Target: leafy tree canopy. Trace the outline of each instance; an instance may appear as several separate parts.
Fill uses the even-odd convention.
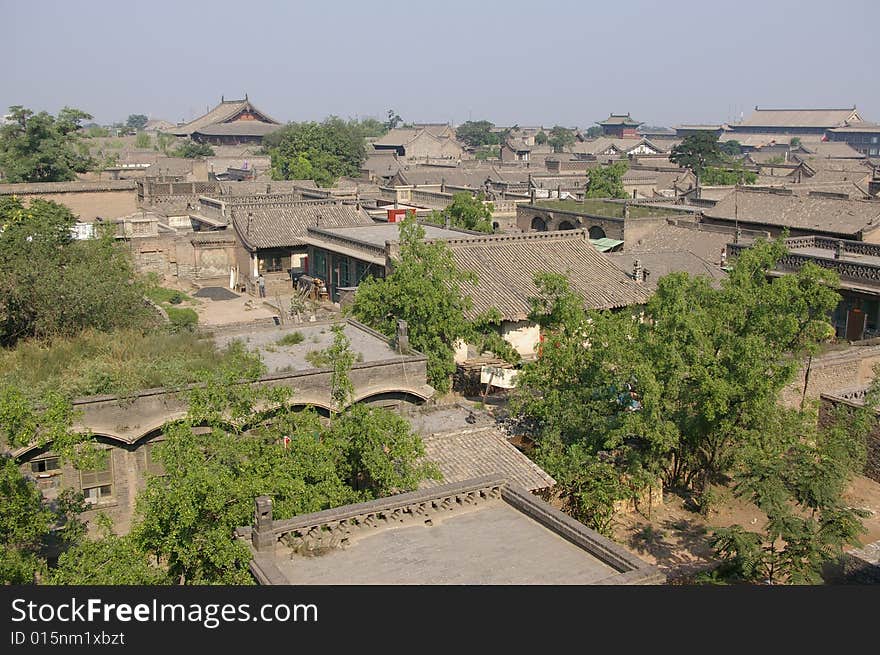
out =
[[[79,131],[82,121],[92,119],[91,115],[80,110],[64,107],[55,118],[46,112],[35,113],[21,106],[11,106],[10,111],[11,120],[0,127],[0,168],[7,182],[13,183],[30,182],[54,182],[76,180],[76,174],[88,171],[93,163]]]
[[[544,145],[548,143],[549,138],[545,132],[542,130],[535,135],[535,143],[538,145]]]
[[[86,328],[103,330],[144,324],[152,314],[143,304],[143,286],[137,282],[130,256],[109,230],[96,239],[76,240],[71,237],[71,229],[76,220],[68,208],[53,202],[35,198],[27,208],[15,197],[0,197],[0,345],[9,346],[26,337],[75,334]]]
[[[407,321],[411,346],[428,357],[428,381],[441,392],[450,389],[450,378],[455,369],[454,354],[456,344],[460,341],[475,343],[479,341],[485,348],[501,356],[516,359],[516,354],[499,335],[500,316],[496,313],[479,317],[473,321],[467,320],[474,304],[465,291],[465,285],[476,284],[477,280],[473,273],[459,270],[448,247],[442,242],[426,243],[424,229],[410,216],[400,223],[400,257],[394,263],[394,271],[384,279],[369,278],[359,285],[351,310],[357,319],[392,338],[396,333],[398,319]]]
[[[834,272],[807,265],[795,274],[770,281],[765,274],[786,251],[781,240],[760,243],[741,254],[720,289],[712,288],[706,278],[677,273],[662,277],[641,318],[628,313],[584,312],[580,298],[570,291],[561,276],[536,276],[542,294],[535,302],[532,318],[542,326],[545,334],[539,359],[523,368],[514,401],[515,412],[537,425],[539,456],[550,472],[578,470],[564,463],[574,458],[578,462],[613,462],[625,480],[660,478],[666,486],[690,488],[700,495],[734,469],[744,444],[792,425],[777,402],[779,391],[793,380],[805,353],[812,352],[827,335],[827,318],[839,300]],[[582,478],[574,477],[568,493],[581,493]]]
[[[193,159],[197,158],[214,156],[215,152],[209,144],[203,143],[197,143],[190,141],[184,141],[171,153],[176,157]]]
[[[709,186],[719,185],[754,184],[757,180],[757,173],[754,171],[745,170],[740,163],[723,167],[711,166],[706,169],[702,178],[702,183]]]
[[[459,126],[456,130],[456,135],[459,140],[471,147],[476,147],[490,145],[496,145],[500,143],[500,135],[491,131],[495,124],[485,120],[478,121],[467,121]]]
[[[476,197],[466,191],[453,194],[453,202],[442,211],[433,211],[431,221],[442,225],[448,220],[452,227],[489,233],[494,232],[492,221],[493,206],[489,204],[484,204],[481,196]]]
[[[548,142],[553,148],[555,153],[562,152],[567,148],[571,147],[575,143],[576,139],[574,132],[571,130],[558,125],[555,125],[550,132]]]
[[[127,127],[137,131],[138,130],[142,130],[146,125],[149,119],[146,115],[138,114],[133,114],[128,116],[126,123]]]
[[[312,179],[322,186],[331,186],[341,176],[359,177],[361,167],[366,157],[364,128],[358,121],[345,121],[333,115],[320,123],[314,122],[291,123],[264,138],[264,147],[270,155],[272,163],[272,175],[274,179]]]
[[[629,197],[623,187],[622,178],[628,168],[627,162],[621,161],[591,169],[589,173],[589,179],[586,191],[586,198],[616,198],[623,199]]]
[[[669,157],[671,161],[691,170],[700,180],[707,168],[711,166],[717,166],[725,160],[718,142],[717,137],[714,133],[703,131],[686,136],[681,143],[673,147]]]

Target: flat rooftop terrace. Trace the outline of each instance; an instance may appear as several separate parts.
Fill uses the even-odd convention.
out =
[[[397,528],[388,528],[361,539],[348,548],[313,557],[297,555],[281,561],[279,568],[293,584],[590,584],[619,572],[499,499],[449,517],[440,518],[430,527],[420,524]]]
[[[657,584],[665,581],[663,574],[625,549],[557,510],[500,473],[273,522],[271,498],[256,498],[254,525],[238,528],[237,537],[250,543],[253,555],[251,571],[260,584],[342,585],[377,584],[561,584]]]
[[[307,323],[289,324],[284,326],[248,327],[214,332],[214,341],[219,348],[223,348],[236,339],[242,341],[248,350],[259,354],[267,368],[268,374],[319,368],[306,360],[310,352],[324,350],[332,344],[333,338],[332,323]],[[360,362],[375,362],[401,357],[382,336],[365,327],[353,322],[345,322],[343,332],[351,343],[350,347]],[[302,335],[302,340],[294,344],[284,345],[279,341],[296,333]]]

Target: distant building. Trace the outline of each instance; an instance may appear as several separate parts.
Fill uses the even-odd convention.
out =
[[[683,124],[675,127],[675,135],[682,138],[688,136],[701,132],[708,132],[720,137],[722,133],[731,129],[725,124]]]
[[[248,143],[261,143],[264,136],[273,132],[281,127],[281,123],[255,107],[245,95],[245,99],[225,101],[221,96],[221,102],[207,113],[187,123],[168,130],[171,135],[192,138],[195,142],[219,145],[236,145]]]
[[[374,150],[378,152],[391,151],[401,157],[409,159],[440,160],[460,160],[464,150],[455,138],[454,132],[450,126],[429,124],[421,127],[416,126],[393,129],[372,143]]]
[[[830,142],[844,142],[862,154],[873,157],[880,156],[880,124],[871,123],[862,121],[827,130],[827,136]]]
[[[863,121],[854,104],[851,108],[827,109],[771,109],[755,107],[755,111],[746,120],[730,125],[733,133],[750,134],[782,134],[794,136],[803,135],[815,135],[822,137],[828,130]]]
[[[638,139],[640,136],[637,128],[642,124],[632,119],[629,113],[622,115],[611,114],[606,120],[596,123],[602,127],[604,136],[619,138],[629,138]]]

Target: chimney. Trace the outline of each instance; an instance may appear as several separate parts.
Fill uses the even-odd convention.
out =
[[[442,177],[441,180],[441,186],[440,191],[441,193],[445,193],[446,190],[445,177]]]
[[[530,204],[534,206],[536,194],[534,188],[530,188]]]
[[[407,354],[410,352],[408,340],[408,326],[406,320],[398,320],[397,323],[396,344],[398,353],[403,354]]]
[[[635,282],[639,284],[644,283],[644,270],[640,259],[635,259],[633,262],[633,271],[632,276]]]
[[[261,552],[269,552],[273,550],[276,540],[273,527],[273,518],[272,499],[268,496],[261,496],[256,498],[255,503],[254,523],[251,534],[254,550]]]

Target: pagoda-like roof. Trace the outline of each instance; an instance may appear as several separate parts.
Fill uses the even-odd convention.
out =
[[[601,122],[596,123],[602,126],[621,126],[619,125],[636,127],[642,124],[642,123],[632,119],[629,113],[622,115],[611,114],[608,118]]]
[[[281,125],[281,123],[255,107],[246,96],[243,100],[233,100],[227,101],[222,98],[220,103],[204,115],[184,124],[168,130],[170,134],[177,136],[189,136],[196,132],[207,134],[206,130],[211,126],[234,122],[242,114],[246,112],[257,117],[255,122],[276,125]],[[252,121],[241,121],[242,123]]]

